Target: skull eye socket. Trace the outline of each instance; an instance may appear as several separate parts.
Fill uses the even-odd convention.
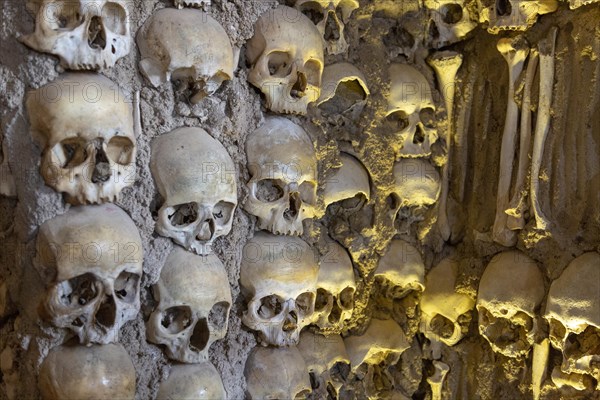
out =
[[[304,66],[304,70],[306,75],[306,84],[313,86],[320,86],[321,81],[322,67],[321,63],[317,60],[311,59],[306,62]]]
[[[324,12],[322,7],[316,2],[313,1],[304,3],[300,7],[300,11],[312,21],[316,25],[320,23],[324,18]]]
[[[182,228],[195,222],[198,218],[198,204],[194,202],[190,203],[186,203],[167,208],[169,209],[167,211],[169,221],[173,227]]]
[[[83,23],[83,18],[80,12],[80,7],[79,2],[65,1],[59,2],[49,2],[42,7],[45,7],[43,14],[51,29],[58,31],[67,31],[74,30],[75,28]]]
[[[268,67],[270,75],[273,76],[283,78],[289,76],[291,73],[292,65],[292,61],[293,61],[290,57],[289,53],[279,51],[275,51],[270,53],[268,57]]]
[[[84,140],[80,138],[70,138],[62,141],[53,147],[51,151],[54,159],[60,168],[73,168],[79,166],[85,162],[88,156],[86,148],[86,144]]]
[[[301,314],[305,315],[309,314],[314,310],[315,302],[315,294],[310,292],[306,292],[301,294],[296,298],[295,303],[297,308]]]
[[[305,181],[300,184],[298,188],[302,202],[309,204],[313,204],[316,202],[315,195],[316,190],[316,186],[313,182]]]
[[[392,132],[405,130],[409,126],[409,122],[408,115],[403,111],[399,110],[389,114],[385,119],[385,122],[384,122],[386,130],[392,131]]]
[[[106,153],[109,159],[114,162],[121,165],[126,165],[130,164],[133,160],[133,153],[134,145],[129,138],[124,137],[120,136],[115,136],[110,139],[107,145]]]
[[[353,308],[354,300],[354,294],[355,290],[351,287],[348,287],[343,290],[342,291],[339,296],[339,303],[340,307],[344,310],[349,310]]]
[[[216,204],[213,208],[213,217],[218,224],[225,225],[231,220],[235,206],[233,203],[221,201]]]
[[[270,179],[263,179],[257,183],[256,191],[255,195],[258,200],[262,202],[272,202],[276,201],[280,199],[284,196],[284,184],[280,180]]]
[[[162,327],[166,329],[169,334],[177,334],[183,331],[189,327],[192,323],[192,312],[189,306],[175,306],[169,308],[163,312],[161,319],[161,323]]]
[[[462,7],[458,4],[446,4],[441,8],[440,13],[441,13],[443,22],[447,24],[455,24],[461,21],[463,17],[463,12]]]
[[[451,337],[454,333],[455,328],[453,322],[441,314],[437,314],[431,319],[429,327],[433,333],[441,337],[442,338],[447,339]]]
[[[549,326],[550,330],[549,334],[552,344],[557,348],[561,348],[563,339],[564,339],[567,333],[566,329],[562,323],[552,317],[549,321]]]
[[[315,311],[322,312],[330,302],[331,300],[331,296],[329,292],[322,288],[318,288],[315,303]]]
[[[208,322],[210,326],[217,330],[221,330],[225,327],[227,323],[230,304],[226,302],[218,302],[212,307],[209,313],[208,318]]]
[[[433,128],[435,125],[435,112],[432,108],[426,107],[428,108],[423,108],[419,113],[420,119],[423,124],[424,125],[429,128]]]
[[[264,297],[260,299],[260,304],[257,312],[259,316],[264,319],[272,319],[282,313],[284,300],[282,298],[276,295],[270,295]]]
[[[58,286],[58,296],[61,304],[67,307],[74,307],[79,308],[93,302],[100,294],[102,285],[93,274],[87,273],[62,282]]]
[[[127,28],[126,24],[127,20],[127,13],[125,9],[120,5],[116,3],[111,2],[107,2],[104,6],[102,10],[102,21],[105,27],[112,32],[118,35],[122,36],[127,34]]]
[[[124,302],[131,304],[136,301],[139,290],[139,283],[140,279],[139,275],[132,273],[124,271],[117,278],[114,283],[114,291],[118,299]]]

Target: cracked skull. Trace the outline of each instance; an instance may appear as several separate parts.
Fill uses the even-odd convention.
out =
[[[134,184],[136,172],[136,142],[132,109],[118,85],[103,76],[89,73],[72,73],[63,75],[55,81],[33,92],[27,99],[27,108],[30,120],[32,137],[43,147],[41,166],[41,173],[47,185],[66,194],[66,200],[73,204],[105,203],[117,200],[121,189]]]
[[[431,86],[423,74],[413,67],[405,64],[393,64],[389,68],[390,90],[387,100],[388,108],[384,124],[384,129],[393,134],[399,145],[395,145],[396,159],[407,157],[410,158],[431,156],[431,145],[437,141],[438,135],[436,126],[435,113],[436,108],[433,101]]]
[[[78,337],[81,344],[109,343],[117,340],[120,328],[127,322],[135,318],[140,308],[140,281],[142,274],[142,242],[136,226],[125,212],[113,204],[95,206],[75,207],[63,214],[42,224],[37,240],[37,254],[34,265],[49,288],[39,310],[42,317],[57,327],[71,329]]]
[[[430,15],[429,30],[429,39],[433,48],[440,48],[464,40],[470,32],[474,30],[478,24],[478,18],[474,13],[476,6],[471,1],[463,0],[426,0],[424,4],[428,10]]]
[[[421,322],[421,332],[434,344],[440,342],[452,347],[461,340],[468,332],[472,316],[472,310],[475,305],[475,300],[466,294],[457,292],[455,288],[458,275],[459,263],[451,258],[445,258],[426,275],[425,287],[420,304],[422,313]]]
[[[477,302],[479,329],[480,334],[488,341],[495,352],[514,358],[526,356],[534,342],[539,328],[538,320],[541,303],[545,293],[543,277],[536,262],[523,253],[515,250],[503,252],[493,257],[480,280]]]
[[[251,66],[248,78],[250,83],[261,90],[266,100],[266,107],[273,112],[291,114],[306,114],[308,104],[315,102],[320,97],[321,78],[324,66],[323,45],[320,33],[310,20],[296,10],[285,6],[281,6],[260,16],[255,26],[255,33],[247,45],[247,60]]]
[[[331,118],[346,117],[352,120],[356,120],[362,112],[370,94],[364,74],[353,65],[349,63],[336,63],[325,67],[322,78],[322,85],[321,94],[317,102],[319,109],[324,115],[331,116]]]
[[[155,88],[168,81],[178,82],[181,91],[186,92],[192,104],[196,104],[205,97],[213,94],[220,88],[223,82],[233,78],[234,58],[231,43],[223,27],[209,15],[199,10],[189,9],[180,10],[167,8],[155,12],[146,22],[137,35],[137,41],[141,56],[140,70]]]
[[[251,352],[246,362],[244,374],[246,379],[248,399],[253,400],[268,400],[277,399],[296,400],[305,399],[311,390],[309,376],[303,359],[296,347],[281,348],[265,347],[256,347]]]
[[[356,289],[356,284],[352,262],[348,253],[343,247],[336,242],[332,241],[329,244],[327,253],[321,257],[317,284],[317,293],[315,305],[315,323],[322,331],[338,333],[344,328],[345,321],[351,317],[354,307],[354,296]]]
[[[158,305],[147,322],[147,336],[149,341],[156,344],[164,345],[169,358],[186,363],[198,363],[208,360],[208,351],[213,342],[224,337],[227,330],[229,313],[232,302],[228,278],[224,267],[216,255],[200,256],[195,255],[175,246],[169,255],[162,269],[159,281],[153,288],[154,297],[158,301]]]
[[[20,38],[28,46],[38,51],[58,55],[62,67],[74,70],[93,70],[113,67],[117,60],[127,55],[131,49],[130,26],[130,11],[128,7],[133,3],[123,0],[42,0],[37,12],[35,32]]]
[[[242,322],[249,328],[259,333],[259,341],[265,345],[284,346],[297,345],[300,331],[314,319],[318,265],[314,253],[307,243],[296,237],[275,236],[264,232],[259,232],[244,246],[240,275],[240,281],[248,309],[243,314]]]
[[[480,22],[489,24],[487,29],[490,33],[497,34],[505,30],[518,31],[525,31],[534,25],[540,15],[547,14],[556,11],[559,4],[557,0],[479,0],[479,18]]]
[[[164,202],[158,213],[156,230],[160,235],[172,238],[174,242],[199,255],[206,255],[212,252],[212,246],[215,239],[228,234],[231,229],[234,213],[237,206],[237,188],[233,161],[222,144],[213,138],[201,128],[187,127],[174,130],[155,139],[152,144],[151,171]]]
[[[249,195],[244,207],[246,211],[257,217],[259,227],[276,234],[289,235],[299,235],[303,233],[303,220],[313,218],[315,214],[317,183],[317,162],[313,144],[304,129],[283,117],[271,117],[266,119],[265,123],[250,135],[246,144],[246,149],[251,177],[248,183]]]
[[[156,400],[207,400],[226,399],[227,397],[221,378],[217,370],[209,361],[197,364],[177,365],[172,366],[168,379],[161,382]]]
[[[561,276],[552,283],[548,295],[546,310],[544,318],[548,321],[550,328],[550,340],[553,346],[562,352],[563,358],[561,369],[566,374],[582,374],[591,376],[596,382],[596,390],[600,390],[600,304],[598,300],[600,291],[600,254],[593,252],[588,252],[574,259],[563,272]]]
[[[325,44],[325,48],[328,54],[341,54],[346,52],[348,48],[344,33],[345,26],[348,22],[353,11],[359,7],[358,1],[354,0],[297,0],[295,6],[299,10],[305,15],[314,23],[321,34]]]

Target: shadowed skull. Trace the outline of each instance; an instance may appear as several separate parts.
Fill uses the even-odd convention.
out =
[[[37,240],[37,254],[34,264],[48,288],[45,298],[40,308],[40,314],[55,326],[69,329],[75,333],[82,344],[97,343],[109,343],[117,340],[120,328],[127,322],[135,318],[140,309],[140,281],[142,274],[142,242],[136,226],[125,212],[113,204],[96,206],[74,207],[64,214],[47,221],[41,225]]]
[[[433,48],[440,48],[464,40],[470,32],[478,26],[477,15],[473,13],[477,6],[468,0],[426,0],[424,4],[428,10],[430,15],[429,30],[429,39]]]
[[[525,31],[534,25],[537,20],[539,15],[547,14],[556,11],[559,4],[557,0],[479,0],[479,16],[480,22],[487,23],[489,32],[495,34],[508,30],[515,31]]]

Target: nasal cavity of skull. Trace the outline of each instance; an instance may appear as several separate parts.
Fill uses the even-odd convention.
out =
[[[399,110],[393,112],[386,116],[385,121],[385,126],[388,131],[395,132],[402,131],[406,129],[409,125],[409,120],[408,115],[403,111]]]
[[[320,312],[324,310],[332,303],[333,299],[333,298],[332,294],[328,291],[322,288],[318,288],[315,303],[315,311]]]
[[[324,19],[326,14],[324,12],[323,8],[316,2],[306,2],[301,7],[301,12],[306,16],[316,25],[320,23]]]
[[[297,75],[296,80],[290,92],[291,97],[297,99],[304,97],[305,95],[306,90],[307,86],[307,79],[306,75],[302,72],[297,72]]]
[[[287,221],[294,221],[299,213],[302,202],[300,196],[299,192],[292,192],[289,196],[289,203],[283,214],[284,219]]]
[[[203,351],[206,347],[208,343],[210,336],[210,332],[208,324],[206,318],[200,318],[194,327],[190,341],[189,345],[192,351]]]
[[[512,13],[512,6],[510,0],[496,0],[495,6],[496,14],[499,16],[504,16],[511,15]]]
[[[431,320],[429,328],[431,332],[440,337],[446,339],[450,338],[454,333],[454,324],[447,318],[440,314],[436,314]]]
[[[282,328],[284,332],[292,332],[296,330],[298,325],[298,315],[295,311],[291,310],[285,318]]]
[[[268,67],[270,75],[275,77],[284,78],[290,75],[292,69],[293,61],[290,54],[286,52],[276,51],[270,53],[268,59]]]
[[[446,4],[442,6],[440,10],[440,14],[442,15],[442,19],[444,23],[453,25],[461,21],[463,17],[463,11],[462,7],[458,4],[454,3],[449,3],[451,4]]]
[[[45,16],[47,16],[50,27],[56,31],[69,31],[74,29],[83,23],[83,19],[80,13],[80,6],[79,2],[66,2],[58,3],[54,2],[52,3],[48,3],[43,7],[48,7],[48,9],[43,11]]]
[[[114,327],[116,319],[116,313],[117,311],[115,303],[114,298],[111,296],[106,295],[102,301],[95,315],[95,319],[97,323],[101,326],[105,328],[110,328]]]
[[[173,213],[169,213],[168,217],[171,224],[176,227],[181,227],[186,226],[194,222],[198,219],[198,203],[193,202],[177,205],[171,208]]]
[[[133,160],[133,155],[134,145],[130,139],[122,136],[113,136],[107,144],[107,148],[106,153],[108,158],[112,161],[120,165],[126,165],[130,164]]]
[[[164,329],[170,334],[177,334],[187,329],[191,325],[192,321],[192,312],[189,306],[175,306],[169,308],[163,312],[161,319],[161,324]]]
[[[278,180],[272,179],[263,179],[257,183],[256,187],[256,191],[255,195],[258,200],[262,202],[272,202],[276,201],[280,199],[284,196],[284,186],[282,182]]]
[[[93,49],[100,50],[104,50],[106,47],[106,41],[107,39],[106,34],[101,17],[97,16],[93,16],[91,20],[88,27],[88,42],[89,46]]]
[[[103,141],[100,139],[93,142],[96,149],[95,160],[95,165],[94,170],[92,174],[92,183],[103,183],[109,180],[112,174],[108,157],[103,148]]]
[[[570,333],[567,338],[564,350],[565,356],[570,359],[577,360],[587,356],[595,355],[595,356],[600,357],[600,329],[590,325],[580,334]]]
[[[320,105],[319,108],[323,111],[329,114],[340,114],[346,111],[359,102],[365,100],[367,96],[361,84],[356,80],[349,80],[347,81],[339,82],[336,88],[334,97]]]
[[[86,144],[84,140],[80,138],[70,138],[62,141],[51,149],[53,156],[57,161],[60,168],[74,168],[84,163],[88,157],[88,153],[86,149]]]
[[[219,302],[212,306],[208,316],[208,320],[209,326],[213,327],[214,329],[221,330],[225,327],[226,323],[227,323],[228,311],[230,307],[230,304],[226,302]]]
[[[60,303],[65,306],[79,308],[86,305],[95,299],[101,290],[101,283],[97,281],[96,277],[89,272],[66,281],[61,282],[58,286],[58,292]]]
[[[277,316],[281,313],[283,309],[283,305],[284,301],[279,296],[275,295],[264,296],[260,301],[260,303],[257,314],[260,318],[265,319],[271,319]]]
[[[139,286],[139,275],[124,271],[117,278],[114,283],[114,288],[115,294],[119,300],[130,304],[134,303],[137,297],[138,290]]]
[[[340,39],[341,34],[339,25],[337,20],[341,20],[341,11],[338,11],[339,15],[335,15],[337,13],[330,9],[327,21],[325,25],[324,39],[327,41],[336,41]]]

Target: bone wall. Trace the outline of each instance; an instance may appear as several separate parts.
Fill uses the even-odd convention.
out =
[[[305,128],[317,150],[319,181],[325,183],[340,164],[339,150],[354,154],[368,170],[371,183],[371,200],[357,215],[333,229],[336,218],[326,212],[320,187],[318,208],[323,216],[307,222],[302,238],[321,254],[326,252],[328,235],[348,249],[353,261],[357,287],[354,312],[342,336],[358,336],[366,331],[373,317],[394,319],[416,338],[400,356],[393,371],[397,393],[428,400],[432,393],[426,378],[435,374],[428,342],[417,325],[375,298],[380,295],[374,272],[393,238],[404,240],[418,248],[428,272],[448,255],[458,262],[457,291],[476,299],[479,282],[491,258],[505,249],[492,239],[508,84],[507,64],[495,47],[499,37],[512,34],[493,35],[478,26],[467,39],[448,47],[465,57],[458,76],[454,115],[458,137],[453,143],[448,204],[452,233],[446,242],[437,229],[435,205],[418,215],[409,212],[394,222],[390,216],[390,195],[394,190],[393,171],[397,138],[379,124],[385,115],[390,88],[386,73],[390,63],[409,63],[423,73],[431,85],[439,131],[446,129],[446,113],[440,88],[425,58],[435,51],[422,45],[426,24],[417,2],[361,1],[345,29],[349,55],[326,56],[326,65],[347,60],[364,74],[371,94],[360,117],[354,120],[310,112],[308,116],[285,116]],[[209,360],[218,369],[229,399],[245,398],[244,366],[250,352],[257,344],[256,336],[240,321],[247,306],[239,285],[243,246],[257,231],[256,219],[240,207],[248,199],[247,137],[271,114],[264,108],[259,91],[249,85],[244,45],[252,36],[256,19],[277,3],[264,1],[214,1],[208,12],[224,27],[234,48],[242,49],[233,79],[199,105],[191,105],[168,84],[153,89],[138,71],[140,56],[136,46],[113,68],[101,71],[133,99],[135,91],[140,91],[142,134],[137,137],[136,182],[123,190],[117,205],[127,212],[140,232],[144,253],[140,314],[120,330],[119,339],[136,369],[136,399],[156,398],[160,381],[166,379],[173,365],[161,348],[146,341],[146,323],[156,305],[151,288],[159,279],[161,268],[175,244],[154,232],[157,215],[162,202],[150,170],[151,141],[181,126],[201,127],[224,146],[235,164],[239,205],[234,215],[232,232],[216,241],[214,251],[226,268],[233,301],[226,337],[212,345]],[[51,349],[63,343],[70,335],[39,320],[38,307],[46,291],[43,283],[33,265],[36,235],[42,223],[65,213],[70,208],[59,194],[45,184],[39,172],[41,150],[32,139],[25,104],[26,94],[55,80],[61,73],[57,58],[31,50],[17,39],[34,30],[35,19],[23,1],[1,2],[0,42],[0,112],[3,143],[16,187],[16,197],[0,196],[0,365],[2,372],[0,398],[34,399],[40,396],[37,384],[40,365]],[[562,2],[556,12],[542,16],[524,35],[532,47],[548,35],[551,26],[558,26],[551,121],[541,165],[540,196],[542,208],[551,221],[547,231],[536,230],[531,215],[518,235],[516,247],[539,264],[544,283],[544,305],[550,285],[579,254],[600,251],[600,119],[596,116],[600,106],[600,10],[597,3],[571,10]],[[532,355],[518,360],[495,353],[478,331],[478,318],[475,310],[466,335],[455,347],[442,347],[441,360],[449,366],[442,398],[473,399],[531,399]],[[556,387],[549,375],[562,361],[560,352],[551,348],[547,376],[542,385],[542,399],[596,399],[598,392]],[[130,21],[132,37],[155,10],[172,6],[171,1],[135,1]],[[431,159],[439,168],[445,163],[446,146],[433,146]],[[366,398],[357,379],[348,384],[358,398]],[[532,102],[537,106],[539,72],[534,79]],[[517,100],[521,101],[523,81],[517,82]]]

